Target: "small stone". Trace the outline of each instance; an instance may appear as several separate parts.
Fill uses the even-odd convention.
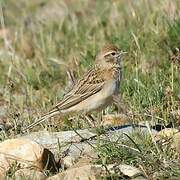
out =
[[[119,167],[122,173],[127,176],[132,177],[130,178],[136,177],[140,175],[142,175],[142,173],[138,168],[128,165],[120,165]]]
[[[167,128],[165,129],[164,129],[157,133],[156,137],[155,135],[155,140],[157,141],[161,141],[163,146],[164,145],[166,145],[162,142],[167,142],[165,143],[170,142],[171,144],[171,148],[175,150],[178,153],[180,153],[180,131],[178,129],[172,128]]]
[[[21,138],[22,139],[9,139],[4,141],[0,143],[0,156],[1,168],[3,168],[5,172],[6,172],[11,165],[12,163],[16,162],[18,163],[18,167],[23,168],[32,168],[37,169],[41,171],[45,170],[43,169],[45,168],[53,172],[56,172],[56,165],[53,154],[42,146],[35,142],[30,140]]]
[[[85,166],[78,167],[76,168],[72,168],[65,171],[54,176],[48,178],[47,180],[56,180],[63,179],[70,180],[74,179],[83,180],[90,180],[88,179],[95,180],[100,179],[102,171],[101,165],[87,165]]]
[[[143,175],[143,174],[138,168],[128,165],[116,165],[118,166],[114,165],[109,165],[108,168],[111,173],[115,173],[115,172],[117,173],[118,171],[122,173],[126,176],[131,177],[129,178],[133,178]]]
[[[123,125],[128,124],[128,119],[127,115],[123,114],[114,114],[116,115],[112,114],[108,114],[110,115],[106,115],[102,116],[102,124],[103,126],[107,126],[114,125],[112,126]]]
[[[164,139],[172,138],[175,134],[179,132],[179,130],[174,128],[166,128],[158,132],[155,136],[155,140],[158,141]]]
[[[21,169],[17,171],[16,170],[14,178],[17,180],[18,180],[26,179],[28,176],[28,179],[39,180],[45,180],[46,178],[46,176],[41,172],[35,170],[25,169]]]

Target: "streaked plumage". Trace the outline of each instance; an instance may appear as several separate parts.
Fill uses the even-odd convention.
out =
[[[120,52],[116,46],[110,44],[103,47],[97,56],[95,62],[95,66],[86,73],[64,97],[61,101],[52,108],[49,112],[45,114],[39,119],[35,122],[30,125],[26,128],[24,130],[31,128],[49,118],[58,114],[63,115],[75,113],[80,113],[87,114],[104,108],[113,102],[113,95],[118,94],[120,82],[121,67],[120,64],[123,52]]]

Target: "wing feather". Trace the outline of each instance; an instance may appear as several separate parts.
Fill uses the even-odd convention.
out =
[[[78,83],[74,86],[72,90],[71,89],[65,97],[64,95],[64,99],[53,107],[49,113],[55,112],[55,111],[59,110],[59,111],[70,108],[71,107],[77,104],[91,96],[95,94],[101,90],[104,84],[104,80],[100,78],[99,77],[100,72],[96,69],[92,69],[88,71],[82,79],[78,81]]]

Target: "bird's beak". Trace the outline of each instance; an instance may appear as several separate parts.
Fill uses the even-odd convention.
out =
[[[122,52],[119,52],[117,56],[118,58],[125,54],[126,54],[128,53],[124,51],[120,51]]]
[[[122,51],[121,50],[120,55],[125,54],[129,53],[128,52]]]

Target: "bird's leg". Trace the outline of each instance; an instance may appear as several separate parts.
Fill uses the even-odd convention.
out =
[[[88,114],[84,115],[85,118],[88,124],[92,127],[96,127],[95,120],[90,114],[86,115]]]

